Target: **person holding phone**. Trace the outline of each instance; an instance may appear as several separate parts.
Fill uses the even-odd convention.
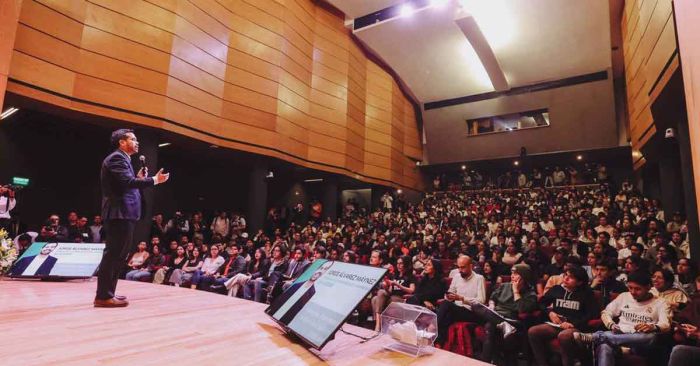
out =
[[[451,273],[451,280],[449,288],[445,298],[447,301],[442,302],[439,307],[437,312],[438,330],[438,336],[435,341],[439,344],[443,344],[447,338],[449,326],[454,323],[459,321],[482,322],[481,318],[472,312],[471,304],[475,302],[483,304],[486,302],[485,280],[483,276],[473,271],[473,260],[468,256],[464,255],[460,255],[457,260],[457,271]]]

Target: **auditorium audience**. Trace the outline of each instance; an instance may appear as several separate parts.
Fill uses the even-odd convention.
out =
[[[265,229],[250,233],[244,216],[221,209],[213,215],[179,211],[170,216],[154,215],[148,244],[142,241],[129,256],[129,268],[122,273],[128,280],[144,280],[153,276],[153,282],[238,295],[241,286],[246,299],[271,302],[317,258],[386,267],[390,272],[367,302],[366,318],[358,324],[379,330],[381,312],[391,301],[406,302],[429,308],[438,314],[438,345],[445,343],[450,327],[463,322],[486,330],[474,333],[474,342],[484,342],[484,347],[476,347],[477,357],[490,362],[521,353],[509,348],[509,339],[532,347],[534,363],[550,365],[552,357],[559,355],[564,365],[588,361],[585,352],[571,340],[576,332],[598,332],[601,320],[612,333],[578,333],[582,344],[594,343],[595,355],[601,365],[611,364],[619,345],[630,345],[634,353],[669,356],[675,344],[671,364],[687,361],[697,350],[697,317],[681,321],[681,315],[697,307],[696,266],[689,258],[688,222],[676,212],[667,223],[658,201],[644,197],[628,182],[616,193],[610,185],[607,168],[593,164],[573,167],[565,164],[555,169],[522,170],[495,177],[476,171],[465,171],[456,183],[448,176],[435,177],[439,192],[426,194],[418,203],[408,204],[402,196],[387,192],[379,209],[371,210],[349,201],[343,214],[336,221],[313,215],[303,204],[275,208]],[[104,229],[98,216],[88,228],[83,213],[71,212],[69,229],[60,225],[60,216],[52,214],[35,241],[83,241],[85,231],[96,243],[104,237]],[[629,332],[629,323],[648,316],[654,319],[635,324],[642,332],[667,333],[671,319],[678,319],[677,334],[685,334],[684,340],[647,346],[648,338]],[[496,313],[509,320],[491,317],[476,303],[483,303],[489,298]],[[626,311],[625,305],[637,309],[653,304],[651,316],[643,310]],[[611,318],[618,315],[631,317],[616,324]],[[614,332],[624,329],[622,335],[635,334],[632,341]],[[668,310],[665,316],[657,314],[662,307]],[[570,184],[604,183],[570,187]],[[551,346],[556,337],[560,348]]]

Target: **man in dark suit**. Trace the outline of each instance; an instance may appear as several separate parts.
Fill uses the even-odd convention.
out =
[[[309,280],[295,283],[288,289],[269,307],[264,311],[268,314],[278,319],[282,324],[289,325],[299,312],[315,294],[315,289],[314,284],[332,265],[333,261],[329,261],[322,264]],[[290,304],[286,303],[294,302]]]
[[[297,279],[306,269],[310,263],[308,260],[304,259],[305,255],[305,251],[303,247],[299,246],[294,250],[293,259],[290,259],[288,266],[287,271],[283,273],[276,271],[270,274],[268,282],[269,289],[268,292],[268,303],[272,303],[277,296],[278,296],[285,290],[292,285],[293,281]]]
[[[166,182],[169,178],[169,174],[163,173],[163,169],[159,170],[153,177],[148,177],[148,173],[145,167],[141,169],[135,175],[131,161],[130,156],[138,152],[139,146],[138,141],[133,131],[128,129],[120,129],[113,132],[111,136],[111,144],[116,149],[103,160],[101,171],[102,206],[102,218],[106,224],[107,234],[105,250],[99,268],[97,290],[94,303],[94,307],[124,307],[129,304],[125,297],[115,295],[116,287],[119,273],[131,248],[135,225],[141,215],[141,189]]]
[[[48,276],[57,261],[57,257],[50,256],[50,254],[58,245],[58,243],[47,243],[41,250],[39,255],[28,256],[20,259],[16,262],[11,271],[10,275],[15,276]],[[29,267],[29,273],[25,273]]]

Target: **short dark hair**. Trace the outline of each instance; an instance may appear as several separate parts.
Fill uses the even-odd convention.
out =
[[[617,267],[616,260],[612,258],[607,258],[600,261],[595,265],[598,266],[603,266],[612,271],[617,270]]]
[[[573,277],[577,280],[578,280],[581,285],[587,284],[589,280],[588,274],[587,274],[586,270],[579,266],[574,265],[569,268],[567,272]]]
[[[127,138],[126,134],[130,133],[134,134],[134,130],[130,129],[119,129],[112,132],[110,141],[113,148],[118,148],[119,144],[120,141]]]
[[[648,287],[651,286],[651,277],[649,273],[646,271],[640,270],[629,274],[627,277],[627,282],[633,282],[638,284],[642,286]]]

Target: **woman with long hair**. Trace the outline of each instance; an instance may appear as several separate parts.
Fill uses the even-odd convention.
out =
[[[180,287],[184,283],[188,281],[192,278],[194,272],[202,267],[203,261],[200,255],[200,250],[195,246],[192,251],[190,256],[181,269],[174,269],[169,279],[169,282],[174,284],[176,287]]]
[[[435,259],[430,259],[425,265],[423,273],[423,277],[418,284],[413,295],[406,302],[410,304],[426,306],[425,307],[433,311],[436,309],[437,301],[444,296],[446,289],[445,283],[443,281],[443,268],[441,262]]]
[[[262,248],[257,248],[254,254],[254,258],[250,261],[246,272],[237,274],[223,284],[228,290],[228,295],[233,297],[237,296],[239,287],[246,285],[255,273],[265,273],[269,268],[269,262],[265,250]]]

